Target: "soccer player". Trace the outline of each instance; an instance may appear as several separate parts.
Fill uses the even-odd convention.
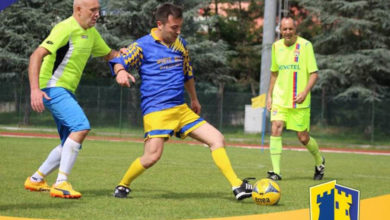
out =
[[[318,70],[313,49],[311,43],[296,34],[296,22],[290,17],[282,18],[281,27],[282,39],[274,43],[272,47],[272,56],[271,75],[267,101],[267,108],[271,113],[272,130],[270,140],[270,152],[273,169],[273,171],[268,171],[268,178],[275,180],[282,180],[280,168],[280,164],[282,149],[282,133],[285,125],[287,129],[296,131],[299,140],[308,150],[313,155],[315,162],[315,167],[314,180],[322,180],[325,169],[325,160],[320,153],[318,145],[315,139],[309,135],[310,125],[310,103],[311,99],[310,92],[318,77]]]
[[[152,29],[150,34],[140,38],[130,45],[126,54],[121,55],[110,61],[112,73],[116,76],[117,82],[123,86],[130,86],[128,79],[128,69],[137,69],[141,77],[141,106],[143,113],[144,133],[144,154],[132,162],[124,176],[115,189],[114,197],[126,198],[130,191],[130,184],[141,174],[156,163],[161,157],[164,146],[164,142],[174,135],[183,138],[189,136],[209,146],[212,157],[216,165],[230,183],[236,199],[240,200],[251,196],[252,187],[246,179],[242,180],[238,178],[232,167],[224,146],[224,137],[219,131],[200,117],[201,107],[195,89],[192,68],[186,42],[180,35],[183,20],[181,8],[168,2],[159,6],[155,14],[157,27]],[[191,109],[184,103],[184,87],[187,91],[191,100]]]
[[[33,110],[37,112],[42,112],[46,108],[50,110],[56,123],[61,143],[52,150],[47,158],[39,168],[32,176],[27,178],[24,185],[26,189],[33,191],[50,191],[50,195],[54,197],[69,198],[80,198],[81,194],[73,189],[71,185],[68,181],[68,177],[75,162],[83,141],[91,128],[88,120],[75,98],[74,94],[79,82],[86,63],[91,56],[98,57],[104,56],[107,61],[117,56],[117,52],[110,49],[104,41],[94,26],[99,16],[99,10],[100,8],[98,0],[74,0],[73,15],[57,24],[52,30],[49,35],[33,53],[30,58],[29,69],[28,68],[31,93],[31,105]],[[53,186],[49,187],[44,178],[59,166],[58,178]]]

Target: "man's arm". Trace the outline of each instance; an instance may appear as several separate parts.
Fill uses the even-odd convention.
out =
[[[115,63],[113,67],[114,74],[116,75],[116,80],[119,85],[123,86],[130,87],[130,85],[129,78],[134,84],[135,82],[135,78],[129,73],[127,71],[123,65],[119,63]]]
[[[195,83],[194,78],[190,78],[192,79],[187,80],[184,85],[186,90],[188,93],[190,97],[191,101],[191,108],[196,114],[200,114],[201,110],[201,106],[197,97],[196,91],[195,88]]]
[[[272,105],[272,95],[275,83],[278,76],[278,72],[271,72],[269,87],[267,97],[267,110],[270,111],[271,111]]]
[[[116,57],[119,53],[119,52],[115,50],[111,50],[108,54],[103,57],[104,59],[104,60],[108,61]]]
[[[316,82],[318,77],[318,73],[317,72],[313,72],[312,74],[311,72],[308,83],[303,92],[299,93],[295,98],[294,96],[294,102],[299,103],[303,103],[308,94],[311,90],[313,86],[314,86]]]
[[[123,86],[130,87],[129,79],[133,82],[135,82],[135,78],[130,74],[127,71],[127,69],[139,67],[142,63],[140,59],[141,59],[142,55],[142,48],[138,47],[138,45],[136,42],[129,45],[129,46],[126,50],[122,49],[121,48],[121,53],[117,52],[116,56],[109,60],[109,65],[111,72],[112,75],[116,77],[116,80],[119,85]]]
[[[44,57],[50,53],[48,50],[42,47],[38,47],[33,53],[30,57],[29,65],[28,69],[28,73],[30,85],[31,101],[31,106],[34,111],[41,112],[45,109],[43,102],[43,98],[45,98],[49,100],[50,98],[46,93],[40,90],[39,85],[39,75],[42,62]]]

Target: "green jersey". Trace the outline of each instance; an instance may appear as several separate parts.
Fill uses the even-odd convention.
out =
[[[40,71],[39,78],[39,85],[41,89],[51,87],[62,87],[74,93],[79,83],[83,71],[88,60],[92,56],[96,57],[108,55],[111,50],[104,41],[98,32],[94,27],[85,30],[78,23],[73,16],[72,16],[54,26],[49,36],[39,46],[45,48],[51,53],[44,58]]]
[[[288,47],[284,44],[284,39],[279,40],[274,43],[272,47],[272,59],[271,72],[278,72],[278,76],[275,83],[272,96],[272,103],[285,108],[305,108],[310,107],[310,102],[311,98],[310,91],[303,103],[299,104],[293,101],[294,97],[303,91],[306,87],[311,73],[318,71],[313,49],[311,43],[305,39],[297,36],[297,41],[292,45]]]

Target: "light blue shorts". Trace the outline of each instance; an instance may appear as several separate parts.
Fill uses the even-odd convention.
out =
[[[80,106],[76,100],[74,95],[69,91],[61,87],[55,87],[49,88],[42,89],[52,100],[47,100],[43,98],[44,105],[51,112],[54,119],[56,123],[58,132],[61,140],[62,146],[71,132],[75,132],[85,130],[90,130],[90,124],[85,114]]]

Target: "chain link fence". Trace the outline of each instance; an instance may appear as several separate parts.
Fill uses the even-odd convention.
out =
[[[320,126],[337,127],[349,129],[365,137],[373,142],[378,140],[378,138],[390,135],[390,126],[388,122],[390,121],[390,98],[381,102],[368,103],[357,99],[352,99],[348,101],[336,101],[329,97],[322,97],[313,93],[312,98],[311,124]],[[116,131],[124,129],[139,129],[142,133],[142,113],[140,109],[140,96],[138,88],[122,88],[115,84],[110,85],[80,85],[76,93],[77,99],[84,110],[90,121],[92,128],[111,128]],[[0,82],[0,126],[4,127],[9,126],[13,127],[24,126],[39,128],[56,128],[50,113],[47,110],[43,113],[36,113],[31,110],[29,100],[29,90],[28,85],[19,85],[14,83]],[[224,92],[223,96],[215,92],[197,91],[202,107],[202,112],[201,116],[223,132],[236,131],[243,131],[245,118],[245,105],[250,104],[252,96],[250,93],[230,92]]]

